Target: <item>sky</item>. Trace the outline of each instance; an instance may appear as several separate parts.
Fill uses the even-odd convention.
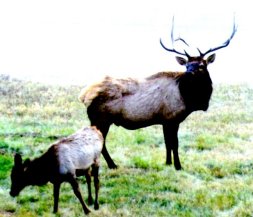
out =
[[[175,59],[175,54],[164,51],[159,42],[161,37],[165,45],[172,48],[170,36],[173,15],[174,17],[174,33],[176,37],[184,38],[191,47],[187,47],[179,42],[173,44],[175,48],[182,51],[186,49],[190,55],[198,55],[197,48],[204,52],[209,49],[220,45],[226,41],[231,34],[232,30],[234,17],[238,29],[229,46],[216,52],[216,60],[208,68],[214,83],[246,83],[253,84],[253,76],[249,69],[251,58],[253,33],[251,29],[253,16],[249,0],[242,1],[234,0],[214,0],[210,1],[196,0],[183,0],[179,1],[165,0],[95,0],[91,1],[85,0],[45,0],[41,1],[33,0],[13,1],[0,1],[0,74],[7,74],[13,77],[28,79],[42,82],[68,84],[84,84],[101,79],[106,75],[118,77],[145,77],[161,71],[185,71],[184,67],[179,65]]]

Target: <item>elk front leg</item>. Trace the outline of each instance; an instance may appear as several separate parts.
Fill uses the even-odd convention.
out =
[[[102,126],[98,125],[93,125],[95,126],[100,130],[103,136],[104,140],[104,142],[102,150],[102,154],[107,163],[108,167],[111,169],[117,169],[117,165],[115,164],[108,151],[106,147],[106,137],[108,133],[110,126],[110,125],[102,123],[104,124]],[[92,126],[92,123],[91,124]]]
[[[105,142],[104,143],[102,151],[103,156],[105,159],[109,168],[112,169],[117,169],[117,165],[115,164],[113,160],[109,154],[109,153],[106,147]]]
[[[181,169],[181,165],[178,153],[178,134],[179,124],[172,123],[168,123],[163,125],[163,130],[165,142],[166,148],[166,164],[170,165],[171,163],[172,165],[171,156],[171,151],[173,151],[174,163],[176,170],[180,170]]]
[[[53,187],[54,191],[54,207],[53,212],[56,213],[57,213],[58,209],[59,196],[60,184],[61,183],[58,182],[54,183]]]

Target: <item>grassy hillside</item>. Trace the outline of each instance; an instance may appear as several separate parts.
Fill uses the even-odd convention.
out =
[[[128,131],[120,127],[112,127],[107,139],[108,149],[120,168],[116,170],[109,170],[103,158],[100,173],[101,186],[100,193],[100,210],[91,212],[90,216],[144,216],[178,216],[187,217],[218,216],[222,217],[241,216],[253,216],[253,89],[246,86],[223,85],[215,86],[209,110],[205,112],[196,112],[187,118],[181,125],[179,133],[180,146],[179,150],[183,171],[176,171],[173,166],[165,166],[165,149],[161,127],[155,126],[133,131]],[[10,179],[10,171],[13,164],[13,154],[18,151],[25,158],[38,156],[46,150],[53,141],[70,134],[84,125],[89,125],[84,106],[78,102],[77,97],[81,87],[75,86],[52,86],[16,80],[2,75],[0,79],[0,197],[0,216],[21,216],[25,217],[34,216],[83,216],[82,208],[69,185],[65,183],[61,189],[58,215],[52,214],[53,205],[52,184],[41,187],[29,187],[23,190],[17,198],[9,197]],[[83,196],[87,198],[85,179],[80,179]]]

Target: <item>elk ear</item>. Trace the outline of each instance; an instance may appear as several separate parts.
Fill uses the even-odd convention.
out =
[[[186,65],[187,61],[187,60],[181,57],[177,56],[176,57],[177,62],[181,65]]]
[[[30,159],[26,159],[24,162],[24,167],[27,167],[30,163],[31,162]]]
[[[213,63],[215,59],[216,55],[215,53],[211,55],[207,58],[206,62],[207,60],[207,64]]]
[[[19,166],[22,165],[22,158],[20,154],[15,154],[14,159],[15,166]]]

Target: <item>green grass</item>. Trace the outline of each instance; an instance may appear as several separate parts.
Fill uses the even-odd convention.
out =
[[[189,116],[180,126],[179,135],[180,146],[179,150],[183,171],[176,171],[173,166],[165,166],[165,148],[161,126],[154,126],[133,131],[129,131],[119,127],[112,126],[107,139],[107,146],[114,160],[120,167],[116,170],[109,170],[103,158],[100,173],[101,188],[99,196],[100,210],[91,212],[90,216],[143,216],[216,217],[244,217],[253,216],[253,89],[243,85],[216,85],[214,91],[209,110],[205,112],[196,112]],[[0,203],[0,216],[17,216],[21,217],[44,216],[83,216],[82,208],[67,182],[61,189],[58,215],[52,214],[53,204],[52,185],[50,184],[40,187],[33,186],[25,188],[17,198],[9,197],[10,181],[10,171],[13,164],[13,153],[20,152],[25,157],[37,157],[42,153],[56,140],[72,133],[84,125],[89,125],[84,106],[78,102],[77,97],[81,87],[75,86],[53,86],[17,80],[1,75],[0,80]],[[84,197],[87,198],[87,188],[84,178],[80,178],[81,187]]]

